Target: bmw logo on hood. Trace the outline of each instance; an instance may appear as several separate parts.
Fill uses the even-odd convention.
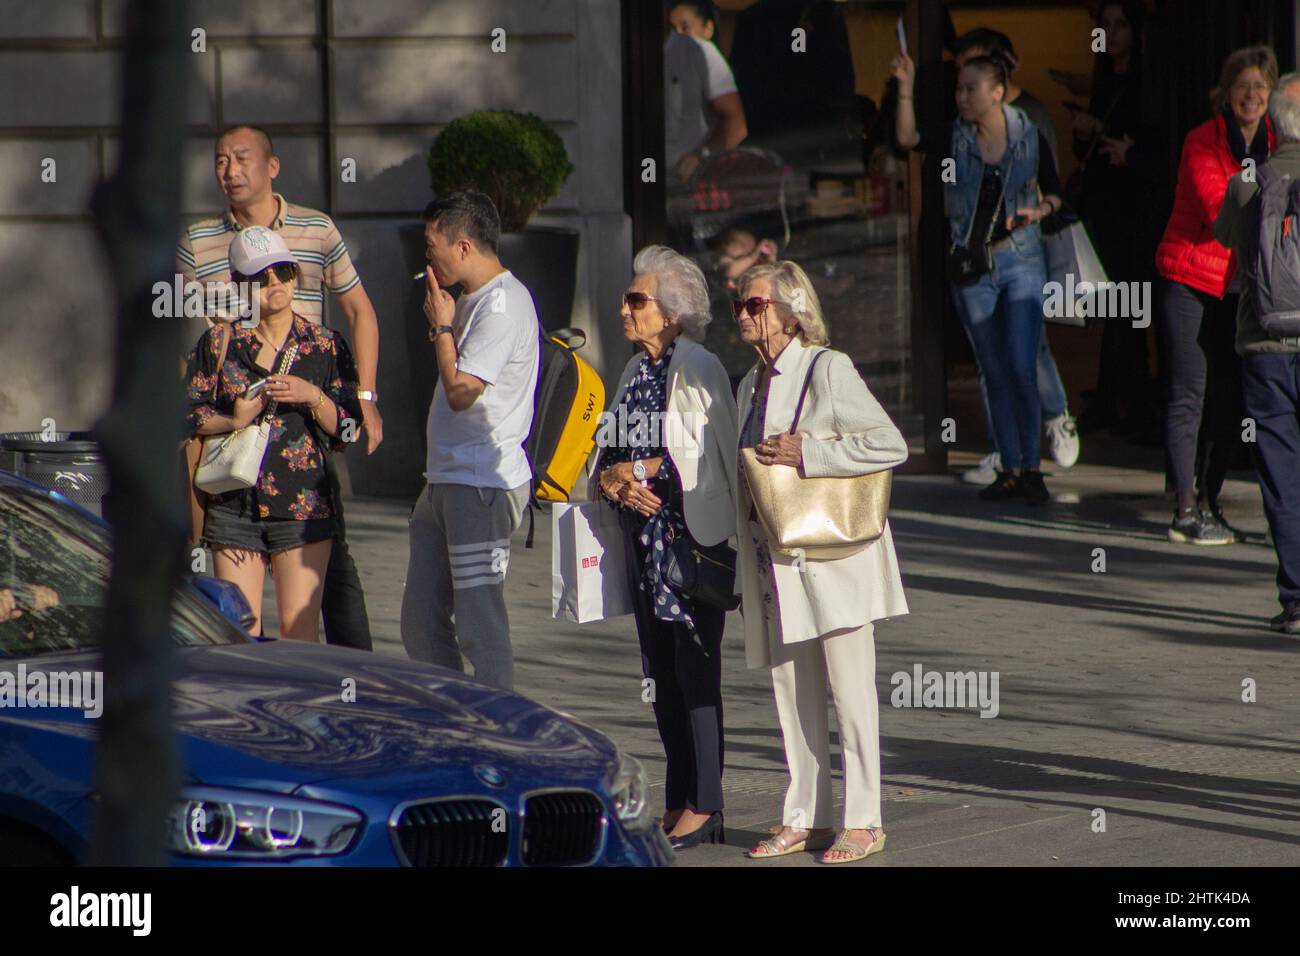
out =
[[[505,776],[501,771],[494,767],[489,765],[480,764],[473,767],[473,772],[479,780],[488,786],[495,788],[499,788],[505,785]]]

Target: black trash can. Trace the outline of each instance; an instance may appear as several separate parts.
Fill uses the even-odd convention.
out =
[[[108,473],[107,466],[90,432],[55,432],[50,440],[45,440],[40,432],[16,432],[0,434],[0,467],[60,493],[95,514],[102,514],[102,499],[108,489]]]

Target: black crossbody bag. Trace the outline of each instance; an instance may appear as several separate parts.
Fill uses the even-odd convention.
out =
[[[709,546],[700,545],[688,535],[676,535],[669,527],[668,532],[669,541],[663,565],[663,576],[668,585],[684,597],[727,611],[737,609],[741,597],[734,593],[737,552],[724,542]]]
[[[993,256],[989,243],[1005,198],[1006,184],[1006,177],[1002,177],[1001,193],[990,218],[988,229],[983,239],[977,243],[972,243],[970,234],[973,229],[974,219],[978,210],[978,199],[971,217],[971,221],[964,244],[951,244],[947,259],[947,272],[950,283],[957,287],[969,286],[993,270]]]

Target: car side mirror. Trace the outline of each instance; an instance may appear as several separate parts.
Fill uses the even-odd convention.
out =
[[[214,605],[219,612],[246,633],[253,623],[254,617],[251,607],[243,593],[237,585],[231,582],[205,576],[197,576],[191,581],[201,594]],[[274,639],[258,637],[258,641]]]

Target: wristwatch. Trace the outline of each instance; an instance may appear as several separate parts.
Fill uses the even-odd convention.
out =
[[[438,325],[429,329],[429,340],[432,342],[436,340],[437,336],[444,333],[449,334],[454,334],[454,327],[451,325]]]
[[[647,473],[645,465],[643,461],[639,460],[633,463],[632,472],[635,480],[640,481],[645,481],[647,477]]]
[[[356,392],[356,397],[360,400],[368,401],[377,403],[378,399],[378,392],[373,390],[357,389]]]

